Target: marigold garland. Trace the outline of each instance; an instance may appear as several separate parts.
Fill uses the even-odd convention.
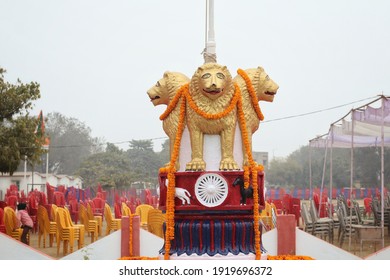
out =
[[[157,257],[153,257],[137,256],[135,257],[129,256],[125,257],[122,257],[118,259],[121,260],[159,260],[159,258]]]
[[[181,97],[186,92],[188,92],[189,88],[189,83],[187,83],[180,88],[172,100],[169,104],[164,112],[160,117],[160,120],[162,120],[166,119],[173,110],[174,109],[175,109]]]
[[[278,255],[274,256],[268,255],[267,258],[267,260],[315,260],[311,257],[307,256],[287,255]]]
[[[259,212],[259,205],[258,200],[259,196],[258,189],[258,179],[257,181],[258,173],[258,168],[256,163],[253,159],[251,148],[249,142],[249,138],[246,125],[245,116],[243,110],[241,93],[239,91],[240,98],[237,103],[238,107],[238,118],[241,129],[242,139],[244,143],[245,152],[248,158],[250,166],[244,166],[244,182],[246,189],[249,185],[249,174],[251,174],[252,185],[253,189],[253,206],[254,218],[255,244],[255,248],[256,258],[258,261],[261,257],[261,233],[259,227],[259,221],[260,217]]]
[[[175,197],[175,173],[176,171],[175,164],[178,158],[180,150],[180,145],[185,123],[185,117],[186,105],[185,98],[181,99],[180,111],[178,129],[175,139],[174,147],[168,169],[167,177],[168,179],[167,193],[166,206],[166,216],[167,220],[166,222],[165,245],[165,252],[164,259],[169,259],[169,255],[171,246],[171,242],[174,238],[174,223],[175,205],[174,201]],[[186,87],[182,87],[180,90],[185,90]]]
[[[130,214],[129,217],[129,256],[132,257],[133,257],[133,218],[135,214]]]
[[[257,115],[260,120],[264,120],[264,115],[263,115],[259,106],[259,101],[256,94],[255,90],[251,82],[249,77],[245,71],[241,69],[238,69],[237,72],[243,79],[244,80],[247,87],[248,91],[250,94],[252,104]]]
[[[210,114],[203,111],[199,108],[193,100],[189,92],[189,90],[185,91],[184,92],[185,97],[191,109],[193,110],[199,115],[207,119],[213,119],[213,120],[222,118],[228,115],[232,110],[236,108],[237,103],[241,97],[240,92],[240,90],[237,84],[234,84],[235,88],[235,91],[233,96],[229,105],[224,111],[214,114]]]
[[[181,97],[185,96],[181,101],[178,129],[170,162],[168,167],[160,168],[160,172],[167,172],[168,184],[167,188],[166,209],[167,222],[166,222],[165,245],[165,252],[164,259],[169,259],[171,246],[171,242],[174,238],[174,218],[175,206],[174,202],[175,196],[175,163],[179,155],[181,139],[184,129],[184,125],[186,106],[186,101],[188,101],[189,106],[198,114],[207,119],[217,119],[222,118],[229,114],[233,109],[238,108],[238,117],[246,154],[248,155],[249,162],[249,166],[243,166],[245,186],[247,189],[251,178],[253,186],[253,195],[255,242],[256,259],[259,260],[261,256],[261,236],[259,226],[259,219],[258,186],[257,179],[258,171],[262,171],[263,167],[257,165],[252,156],[247,133],[242,103],[242,98],[239,86],[235,83],[235,91],[229,106],[222,112],[215,114],[210,114],[203,111],[198,107],[192,99],[189,93],[189,84],[183,85],[179,90],[172,101],[168,106],[165,112],[160,116],[160,120],[164,120],[172,111],[177,105]],[[248,89],[251,95],[251,99],[258,117],[262,120],[264,118],[259,108],[256,95],[248,77],[246,76],[249,83],[246,81]]]

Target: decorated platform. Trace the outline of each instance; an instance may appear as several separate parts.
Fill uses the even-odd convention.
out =
[[[190,78],[183,73],[166,71],[153,87],[146,92],[154,106],[167,105],[166,111],[159,117],[170,142],[170,160],[159,172],[160,207],[166,214],[165,233],[165,243],[160,252],[164,259],[177,258],[181,256],[192,256],[207,257],[231,255],[259,259],[265,251],[261,243],[261,228],[259,224],[259,214],[264,205],[264,168],[252,158],[252,135],[258,130],[260,123],[264,118],[259,105],[260,100],[272,102],[279,86],[271,79],[261,66],[244,70],[238,68],[234,77],[227,66],[216,63],[216,59],[213,27],[209,26],[209,35],[204,53],[205,62],[196,69]],[[208,12],[209,20],[213,15],[213,8],[211,0]]]

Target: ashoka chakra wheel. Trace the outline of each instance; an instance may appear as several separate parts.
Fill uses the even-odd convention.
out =
[[[213,173],[208,173],[200,176],[197,180],[195,186],[195,194],[199,202],[203,205],[207,207],[213,207],[218,206],[222,204],[226,198],[228,193],[228,185],[225,179],[221,176],[217,174]]]

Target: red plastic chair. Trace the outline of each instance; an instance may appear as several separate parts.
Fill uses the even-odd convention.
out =
[[[6,233],[6,231],[4,219],[4,212],[3,208],[0,208],[0,232],[4,233],[5,235]]]
[[[100,213],[104,214],[104,211],[105,203],[104,199],[97,197],[95,197],[92,201],[94,205],[94,209],[96,213]]]
[[[117,203],[115,203],[114,206],[114,211],[115,219],[121,219],[122,215],[121,210],[121,204]]]
[[[298,226],[299,224],[299,223],[301,215],[301,200],[298,198],[291,198],[291,209],[293,215],[294,213],[296,220]]]
[[[57,187],[57,191],[61,192],[65,194],[66,190],[66,187],[64,185],[60,185]]]
[[[76,199],[71,199],[69,202],[69,211],[73,222],[76,224],[78,223],[79,211],[79,207],[78,203]]]
[[[4,201],[0,201],[0,208],[3,209],[7,206],[7,203]]]
[[[54,204],[60,207],[64,207],[65,205],[65,198],[64,193],[57,191],[56,190],[53,194],[53,204]]]
[[[46,183],[46,188],[47,198],[48,204],[53,204],[54,202],[54,193],[55,189],[53,185],[52,187],[49,183]]]
[[[135,213],[136,206],[135,203],[135,199],[134,202],[130,201],[127,201],[126,204],[130,209],[131,211],[131,213]]]
[[[364,210],[365,208],[364,212],[366,216],[367,217],[371,217],[372,211],[371,205],[372,201],[372,198],[368,197],[366,199],[365,197],[363,201],[364,203]]]
[[[12,208],[14,210],[16,210],[16,208],[18,201],[18,197],[14,195],[9,195],[11,196],[7,196],[6,202],[8,206]]]
[[[313,195],[313,199],[318,212],[320,218],[327,217],[328,217],[328,213],[327,209],[328,203],[328,199],[326,195],[324,194],[322,194],[321,203],[320,202],[320,196],[318,193],[314,193]]]
[[[276,215],[277,213],[278,215],[283,214],[283,204],[281,199],[273,199],[272,202],[275,206],[277,211]]]
[[[10,185],[9,189],[11,190],[9,191],[14,191],[18,192],[18,188],[17,185],[12,184],[13,185]]]
[[[34,225],[32,232],[37,232],[38,226],[37,217],[38,207],[38,203],[36,198],[34,194],[30,194],[28,198],[27,211],[33,221]]]
[[[89,204],[90,207],[92,212],[93,217],[94,216],[100,216],[103,221],[104,211],[101,211],[101,209],[98,209],[96,208],[94,203],[93,200],[89,200],[88,203],[87,208]]]
[[[291,200],[292,198],[290,194],[284,194],[283,199],[282,197],[283,214],[291,214],[292,212],[292,202]]]
[[[48,204],[47,199],[47,197],[45,193],[43,192],[39,192],[39,197],[40,195],[39,201],[39,205],[44,205]]]

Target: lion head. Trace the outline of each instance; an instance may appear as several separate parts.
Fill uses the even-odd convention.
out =
[[[191,80],[187,76],[181,73],[177,72],[172,72],[166,71],[161,79],[152,87],[147,91],[149,97],[154,106],[165,104],[168,105],[182,85],[187,83]]]
[[[195,73],[192,78],[191,83],[194,87],[194,90],[198,93],[202,93],[206,97],[212,100],[215,100],[223,96],[225,92],[230,91],[233,86],[232,79],[231,75],[226,66],[222,66],[215,63],[206,63],[197,69]]]
[[[259,101],[261,100],[269,102],[273,102],[274,97],[276,94],[279,87],[268,75],[264,70],[262,67],[259,67],[254,69],[253,78],[253,85],[256,89],[257,95]]]

